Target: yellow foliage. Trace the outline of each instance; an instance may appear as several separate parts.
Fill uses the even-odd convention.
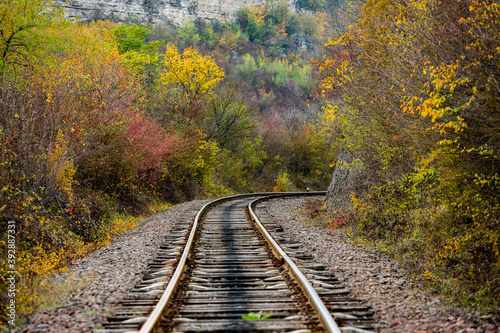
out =
[[[366,203],[365,203],[361,201],[356,197],[355,193],[351,191],[350,193],[349,191],[349,195],[351,199],[354,209],[356,209],[360,214],[364,214],[371,209],[372,209],[372,207]]]
[[[266,6],[261,6],[259,7],[255,6],[257,7],[252,7],[248,8],[248,19],[251,20],[253,19],[257,25],[259,25],[263,23],[265,18],[266,12]]]
[[[76,171],[68,151],[68,145],[63,133],[59,128],[57,135],[57,138],[53,148],[49,153],[48,157],[49,177],[53,180],[54,184],[68,196],[70,200],[73,200],[72,185],[74,181],[73,178]]]
[[[317,34],[319,39],[323,39],[332,28],[330,22],[329,15],[325,12],[316,12],[313,14],[317,25]]]
[[[276,192],[285,192],[289,191],[290,183],[290,182],[287,171],[282,173],[281,172],[276,180],[276,181],[275,185],[273,189]]]
[[[137,221],[143,218],[142,216],[137,217],[129,216],[125,216],[121,214],[116,214],[110,218],[110,229],[107,236],[108,239],[115,235],[118,235],[137,226]]]
[[[231,49],[235,49],[237,47],[238,43],[239,35],[236,34],[233,30],[229,29],[223,31],[220,41],[219,45],[225,45]]]
[[[203,96],[209,98],[213,95],[215,86],[224,79],[224,72],[215,62],[211,57],[202,55],[197,51],[191,47],[184,50],[182,54],[178,52],[176,47],[169,45],[166,50],[164,63],[165,69],[161,76],[161,84],[169,89],[175,89],[178,93],[179,102],[177,101],[180,107],[185,107],[199,98]]]

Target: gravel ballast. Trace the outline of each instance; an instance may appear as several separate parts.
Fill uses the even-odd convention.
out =
[[[460,333],[471,332],[500,333],[500,322],[491,316],[483,315],[472,309],[452,307],[443,300],[439,300],[419,287],[405,276],[404,272],[398,264],[377,251],[351,245],[347,236],[341,232],[312,226],[300,211],[305,209],[308,199],[302,198],[295,199],[278,199],[266,202],[260,209],[267,212],[276,222],[282,226],[286,235],[295,239],[300,242],[308,249],[318,262],[322,263],[350,288],[356,297],[365,300],[377,313],[379,320],[378,332],[445,332]],[[257,206],[257,215],[260,210]]]
[[[318,263],[322,263],[349,287],[357,298],[363,299],[374,309],[379,320],[378,332],[451,332],[456,333],[473,332],[500,333],[500,323],[492,317],[484,316],[473,310],[453,307],[425,292],[409,279],[404,276],[404,272],[398,264],[376,251],[351,245],[347,236],[343,233],[312,226],[300,212],[305,206],[309,198],[271,200],[257,208],[257,212],[264,210],[284,228],[284,233],[302,243],[313,255]],[[99,328],[104,319],[116,309],[120,300],[126,297],[126,292],[141,280],[142,273],[156,254],[165,234],[181,219],[192,218],[196,210],[202,207],[207,201],[192,201],[177,206],[140,222],[139,226],[112,240],[112,244],[96,251],[86,258],[75,261],[66,272],[57,277],[60,284],[69,286],[67,294],[56,307],[35,312],[23,326],[17,328],[15,332],[90,332]]]
[[[112,313],[121,299],[125,298],[127,291],[133,288],[141,279],[144,270],[157,253],[164,236],[180,219],[192,218],[196,213],[207,201],[191,201],[173,207],[161,213],[140,221],[137,226],[112,240],[112,244],[97,250],[87,257],[74,262],[65,273],[52,278],[59,281],[59,285],[66,286],[71,290],[59,303],[57,307],[45,310],[39,310],[31,315],[28,322],[14,331],[21,332],[90,332],[100,327],[106,316]]]

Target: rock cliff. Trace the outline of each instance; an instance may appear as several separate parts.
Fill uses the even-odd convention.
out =
[[[193,20],[197,19],[210,20],[233,21],[241,7],[260,6],[267,2],[264,0],[67,0],[54,0],[57,5],[65,7],[67,18],[78,18],[82,21],[86,21],[109,18],[119,21],[123,21],[129,18],[135,19],[141,22],[149,22],[154,24],[163,25],[173,24],[178,26],[185,20]],[[295,6],[296,0],[286,0],[291,10],[295,10]]]
[[[359,167],[354,162],[354,157],[352,152],[348,149],[342,149],[338,157],[335,170],[325,199],[325,205],[331,215],[336,216],[340,211],[340,215],[346,212],[352,207],[352,202],[350,197],[350,193],[355,187],[355,179],[359,172]]]

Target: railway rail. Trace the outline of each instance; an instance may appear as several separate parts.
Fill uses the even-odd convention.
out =
[[[321,265],[315,263],[312,256],[301,248],[301,244],[283,235],[283,229],[268,218],[260,220],[255,211],[255,205],[279,196],[322,195],[326,192],[258,194],[240,195],[215,200],[205,205],[192,220],[188,219],[179,222],[165,238],[157,256],[144,274],[142,282],[130,291],[128,299],[122,301],[115,314],[108,317],[100,332],[290,332],[296,333],[319,332],[371,332],[376,324],[373,311],[351,295],[348,289]]]

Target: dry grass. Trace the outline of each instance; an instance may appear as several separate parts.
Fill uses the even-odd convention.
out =
[[[90,285],[95,280],[96,272],[90,272],[81,277],[78,277],[72,274],[64,278],[56,277],[48,277],[43,280],[40,285],[45,285],[47,286],[40,299],[37,309],[42,311],[55,308],[62,305],[64,298],[69,296],[76,291]]]
[[[300,213],[304,218],[304,219],[308,221],[310,225],[324,227],[328,226],[328,220],[329,222],[327,210],[324,204],[324,201],[320,199],[308,199],[305,204],[304,209],[302,209]]]

